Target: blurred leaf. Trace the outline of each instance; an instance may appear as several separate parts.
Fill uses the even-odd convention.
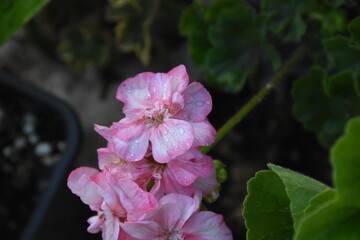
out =
[[[328,3],[334,7],[339,7],[343,5],[346,1],[347,0],[327,0]]]
[[[49,2],[49,0],[38,0],[34,1],[26,0],[1,0],[0,3],[0,42],[0,46],[17,30],[27,23],[35,14]]]
[[[334,170],[334,180],[337,194],[330,193],[323,193],[323,198],[325,194],[332,200],[328,201],[319,201],[326,203],[320,204],[318,208],[311,211],[302,221],[295,236],[295,240],[320,240],[324,239],[331,240],[354,239],[359,239],[360,233],[359,225],[360,223],[360,159],[360,118],[353,118],[348,124],[346,128],[345,135],[338,140],[331,150],[331,160]],[[318,194],[316,202],[321,197]]]
[[[349,25],[348,27],[351,34],[352,39],[355,45],[356,43],[357,45],[357,47],[360,48],[360,17],[356,17],[358,18],[353,19]]]
[[[73,68],[77,72],[83,71],[87,67],[93,65],[97,66],[101,66],[105,64],[108,60],[110,51],[110,37],[108,33],[104,31],[94,31],[80,27],[70,27],[65,29],[59,43],[58,50],[61,58]]]
[[[355,71],[359,73],[360,71],[360,49],[350,45],[350,39],[342,36],[337,36],[325,39],[324,39],[323,43],[332,69],[342,70],[349,69]]]
[[[246,6],[239,1],[235,0],[217,0],[208,5],[203,4],[199,1],[195,1],[193,5],[184,11],[180,23],[180,32],[188,37],[190,46],[190,52],[194,60],[202,69],[207,71],[207,78],[209,82],[220,89],[230,93],[236,93],[242,88],[248,79],[254,79],[261,70],[262,66],[270,66],[274,69],[278,68],[280,64],[280,58],[276,50],[271,45],[266,42],[265,35],[265,25],[253,8]]]
[[[151,27],[157,11],[159,3],[159,0],[111,0],[111,5],[107,13],[107,19],[110,21],[117,22],[114,30],[116,43],[120,50],[124,52],[134,52],[144,64],[148,64],[150,60],[152,42],[151,35]]]
[[[299,221],[304,215],[304,210],[308,205],[310,201],[314,196],[328,188],[327,186],[322,183],[318,181],[298,173],[281,167],[273,164],[269,164],[268,167],[278,175],[282,181],[285,187],[288,196],[291,202],[290,206],[295,228],[298,225]]]
[[[248,230],[247,233],[247,240],[284,239],[290,239],[293,233],[293,221],[290,209],[290,201],[283,183],[277,174],[271,171],[259,171],[248,183],[248,194],[245,200],[244,205],[243,215],[245,219],[245,223]]]
[[[320,12],[312,12],[311,17],[319,21],[320,21],[321,25],[323,31],[331,35],[335,34],[336,33],[344,31],[346,24],[345,26],[346,21],[344,12],[342,10],[336,9],[326,9]]]
[[[301,38],[304,34],[306,30],[306,25],[302,17],[303,13],[307,13],[309,9],[313,8],[315,1],[309,0],[290,0],[286,1],[278,0],[262,0],[261,5],[261,10],[267,20],[267,23],[272,32],[285,42],[299,42]]]
[[[357,89],[357,82],[353,79],[352,75],[345,72],[336,75],[328,80],[325,70],[317,66],[311,68],[308,75],[297,80],[295,82],[292,89],[292,94],[294,101],[293,111],[295,115],[303,124],[307,128],[317,133],[319,139],[324,145],[328,146],[334,142],[337,137],[341,134],[347,120],[353,116],[356,116],[360,114],[360,100],[355,89]]]

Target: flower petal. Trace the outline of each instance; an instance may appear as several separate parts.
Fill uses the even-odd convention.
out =
[[[132,118],[137,117],[141,117],[146,106],[146,102],[150,95],[147,87],[150,80],[155,74],[150,72],[144,72],[146,73],[141,73],[132,78],[127,79],[121,83],[117,90],[116,98],[124,103],[123,111],[128,117]]]
[[[187,152],[168,163],[168,167],[174,176],[177,182],[182,185],[187,186],[191,185],[197,178],[204,178],[208,176],[210,172],[212,165],[212,160],[210,156],[204,155],[197,149],[191,148]]]
[[[192,122],[199,122],[204,120],[210,112],[212,108],[212,101],[211,96],[207,90],[203,86],[203,85],[197,82],[194,82],[189,85],[186,88],[182,93],[184,98],[185,103],[184,108],[175,115],[174,118],[180,119]]]
[[[152,239],[157,240],[164,239],[159,237],[159,233],[161,230],[161,228],[158,223],[151,221],[141,221],[139,222],[129,222],[121,223],[121,227],[125,232],[131,236],[137,238],[135,239],[154,240]]]
[[[153,195],[141,189],[136,183],[131,180],[127,178],[118,178],[117,183],[112,186],[118,197],[122,205],[127,212],[127,221],[133,221],[138,220],[144,213],[148,212],[158,205],[157,201]]]
[[[98,193],[98,189],[95,183],[91,181],[90,177],[95,176],[99,173],[96,169],[88,167],[81,167],[72,171],[69,175],[67,185],[73,193],[79,196],[84,203],[90,205],[90,207],[100,208],[103,200],[103,197]]]
[[[108,141],[111,141],[113,134],[113,130],[107,127],[95,124],[94,125],[94,130]]]
[[[145,126],[146,128],[146,120],[142,119],[137,120],[133,121],[127,118],[123,118],[120,122],[114,122],[111,127],[114,131],[115,136],[119,139],[123,141],[129,141],[140,136],[145,130],[146,132]]]
[[[171,80],[171,85],[172,93],[176,93],[175,92],[184,90],[187,85],[189,81],[189,78],[186,69],[184,65],[180,65],[170,70],[167,74],[170,76]]]
[[[149,143],[150,133],[147,131],[143,131],[140,136],[137,137],[130,141],[122,141],[122,140],[118,138],[114,138],[113,141],[114,147],[117,155],[122,159],[126,161],[136,161],[140,160],[145,156]]]
[[[192,184],[193,188],[201,191],[203,196],[205,196],[211,193],[218,185],[217,179],[215,165],[214,167],[213,163],[210,172],[210,173],[207,177],[203,178],[199,178]]]
[[[104,167],[113,162],[115,162],[117,161],[117,157],[115,153],[108,148],[101,148],[97,150],[98,158],[98,164],[100,169],[103,170],[104,168]]]
[[[164,73],[156,73],[151,79],[148,86],[149,91],[151,95],[152,100],[156,101],[157,100],[163,100],[170,101],[171,99],[172,92],[171,91],[171,87],[170,76]]]
[[[186,234],[186,239],[189,240],[200,240],[198,239],[215,240],[219,239],[226,240],[233,240],[232,234],[230,230],[226,225],[224,221],[222,216],[208,211],[201,211],[191,216],[189,220],[184,224],[183,230]]]
[[[212,144],[215,140],[216,135],[216,131],[214,127],[208,122],[210,121],[204,120],[206,121],[198,122],[193,122],[191,123],[194,129],[194,140],[193,145],[194,147],[199,146],[208,146]]]
[[[150,138],[152,145],[152,150],[154,158],[157,162],[164,163],[168,162],[187,151],[191,146],[193,142],[194,135],[194,131],[190,123],[181,120],[173,119],[166,119],[159,125],[154,127]]]

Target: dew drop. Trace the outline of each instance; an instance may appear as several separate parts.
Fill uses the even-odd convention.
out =
[[[169,139],[167,138],[164,139],[166,140],[164,141],[169,142]]]
[[[135,143],[138,144],[139,142],[139,140],[135,140]]]
[[[179,128],[179,130],[178,130],[181,135],[183,135],[185,131],[184,130],[183,128]]]

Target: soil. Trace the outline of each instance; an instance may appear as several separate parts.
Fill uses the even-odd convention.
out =
[[[47,189],[52,172],[61,158],[61,154],[66,146],[65,140],[64,125],[60,117],[52,110],[28,97],[20,95],[4,86],[0,85],[0,180],[2,196],[0,199],[0,224],[2,227],[0,234],[0,239],[19,239],[20,235],[31,215],[36,205],[41,199],[42,193]]]

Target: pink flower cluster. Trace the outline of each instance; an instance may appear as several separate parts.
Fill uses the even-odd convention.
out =
[[[107,147],[98,149],[98,156],[100,172],[95,168],[81,167],[73,171],[68,178],[68,186],[74,194],[78,195],[97,215],[90,218],[88,231],[93,234],[101,231],[104,240],[156,240],[204,240],[217,239],[232,240],[232,234],[223,221],[222,216],[208,211],[198,211],[202,197],[211,193],[217,185],[216,172],[211,157],[201,153],[198,146],[208,146],[214,141],[216,132],[212,125],[208,122],[207,117],[212,108],[211,94],[199,83],[195,82],[188,85],[189,80],[185,67],[181,65],[166,73],[142,73],[121,83],[117,91],[116,98],[124,103],[123,111],[126,117],[108,127],[95,125],[95,130],[108,141]]]

